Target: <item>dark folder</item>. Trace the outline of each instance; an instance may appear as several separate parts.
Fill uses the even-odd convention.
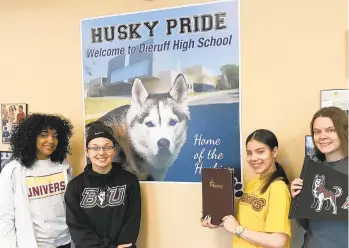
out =
[[[300,178],[303,179],[303,186],[301,191],[292,201],[289,216],[290,219],[300,219],[302,218],[316,220],[327,220],[348,221],[348,175],[340,172],[334,169],[330,165],[325,162],[320,163],[313,160],[308,156],[305,156]]]
[[[222,218],[227,215],[234,215],[234,197],[233,186],[234,171],[222,168],[202,168],[202,206],[203,216],[211,215],[211,224],[218,225],[222,223]]]

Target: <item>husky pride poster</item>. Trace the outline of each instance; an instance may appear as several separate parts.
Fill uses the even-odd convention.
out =
[[[101,120],[112,127],[126,154],[128,166],[144,181],[201,182],[201,168],[206,167],[230,167],[236,170],[237,180],[240,181],[240,113],[239,44],[238,1],[220,1],[220,2],[102,17],[83,20],[81,24],[82,36],[83,74],[85,117],[85,124],[95,120]]]

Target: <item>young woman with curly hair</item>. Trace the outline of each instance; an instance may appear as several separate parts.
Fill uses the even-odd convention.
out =
[[[70,148],[69,141],[73,133],[73,126],[66,118],[57,115],[41,114],[31,114],[12,130],[10,141],[13,154],[9,163],[5,166],[0,175],[0,247],[13,248],[21,248],[34,247],[43,248],[70,247],[71,238],[66,224],[64,195],[67,184],[72,177],[71,168],[66,160]]]

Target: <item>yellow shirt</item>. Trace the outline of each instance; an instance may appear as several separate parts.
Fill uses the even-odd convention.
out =
[[[258,178],[252,180],[247,184],[242,197],[237,205],[235,216],[241,226],[254,231],[274,233],[275,232],[284,233],[288,235],[288,239],[285,248],[290,248],[290,239],[291,235],[290,224],[288,217],[290,206],[290,193],[286,184],[280,180],[275,180],[268,188],[265,193],[260,194],[260,190],[263,186],[265,181]],[[233,248],[256,248],[258,247],[234,235],[233,240]]]

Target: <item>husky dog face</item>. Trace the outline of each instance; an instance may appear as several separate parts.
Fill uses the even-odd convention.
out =
[[[133,85],[132,92],[132,99],[130,108],[127,114],[127,122],[129,135],[134,148],[149,164],[159,169],[169,164],[165,161],[176,159],[181,148],[186,141],[187,123],[190,118],[187,101],[187,87],[183,74],[177,76],[171,89],[168,93],[160,94],[149,94],[144,87],[140,79],[136,78]]]
[[[323,184],[324,180],[325,179],[323,175],[319,175],[317,174],[314,179],[314,184],[315,186],[319,186],[319,185]]]

